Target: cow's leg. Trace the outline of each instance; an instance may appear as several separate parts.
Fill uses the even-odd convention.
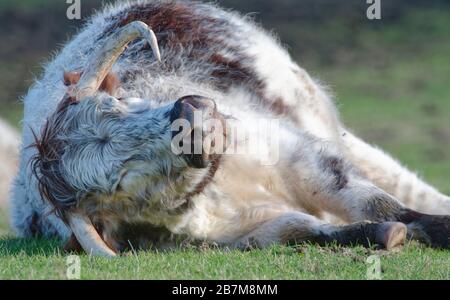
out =
[[[333,196],[324,198],[325,206],[332,212],[334,212],[351,222],[356,222],[366,220],[377,222],[391,221],[400,222],[407,224],[410,237],[435,247],[450,248],[450,216],[440,215],[429,215],[417,212],[406,207],[395,198],[364,179],[359,179],[351,176],[346,186],[341,190],[336,192]]]
[[[408,225],[411,237],[434,246],[448,248],[450,235],[450,216],[433,216],[420,213],[407,208],[398,200],[359,174],[358,170],[353,167],[340,153],[340,149],[332,143],[327,143],[303,133],[297,133],[296,137],[287,135],[283,136],[281,148],[283,156],[279,164],[279,169],[288,185],[297,196],[299,203],[307,208],[312,207],[318,210],[325,210],[338,216],[349,223],[366,221],[381,222],[402,222]]]
[[[271,220],[267,221],[231,245],[239,249],[262,248],[275,244],[296,244],[304,242],[316,243],[322,245],[332,243],[336,243],[340,245],[362,245],[368,247],[375,245],[385,249],[390,249],[402,245],[406,237],[407,228],[404,224],[395,222],[373,223],[364,222],[342,226],[336,226],[328,224],[310,215],[298,212],[289,212]]]
[[[419,179],[417,175],[408,170],[384,152],[366,143],[347,131],[342,130],[341,138],[344,154],[361,173],[381,188],[397,198],[409,207],[424,213],[433,214],[443,214],[450,215],[450,198],[440,193],[435,189],[426,183]]]
[[[288,91],[290,87],[294,89],[289,95],[293,98],[290,102],[297,103],[293,110],[295,115],[294,122],[303,130],[321,139],[336,143],[342,151],[346,158],[366,177],[378,186],[397,198],[403,203],[414,210],[429,214],[450,215],[450,197],[441,194],[436,189],[419,179],[417,175],[409,171],[381,150],[369,145],[346,130],[342,126],[335,106],[330,96],[303,70],[295,67],[294,73],[296,79],[284,89]]]

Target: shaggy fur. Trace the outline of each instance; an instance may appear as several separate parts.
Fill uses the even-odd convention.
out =
[[[382,242],[386,230],[393,228],[384,221],[399,221],[408,224],[414,237],[438,247],[448,247],[449,229],[447,219],[423,215],[427,213],[450,215],[450,199],[423,182],[383,152],[366,144],[346,130],[341,124],[333,102],[326,91],[293,61],[277,40],[247,18],[209,4],[181,1],[141,1],[110,6],[94,17],[46,68],[43,77],[33,85],[25,99],[24,144],[36,146],[22,149],[21,166],[14,187],[12,218],[15,230],[20,237],[38,234],[69,239],[71,231],[60,218],[67,211],[76,211],[89,216],[109,246],[119,251],[125,249],[133,228],[141,228],[131,235],[138,245],[148,245],[147,241],[159,240],[154,236],[186,235],[194,239],[213,241],[224,245],[242,248],[300,241],[359,243]],[[193,167],[185,156],[171,152],[171,119],[178,100],[189,95],[198,95],[215,101],[220,115],[226,120],[235,120],[249,136],[260,140],[259,153],[218,156],[203,168]],[[112,71],[121,83],[119,88],[115,81],[93,97],[79,101],[67,97],[63,77],[64,72],[83,70],[90,56],[108,36],[128,23],[139,20],[147,23],[155,32],[161,48],[162,62],[158,63],[147,45],[141,41],[132,42],[114,66]],[[261,164],[262,154],[273,150],[270,138],[254,126],[262,119],[276,120],[280,126],[276,133],[278,155],[273,164]],[[324,213],[331,214],[352,225],[337,227],[323,219]],[[78,77],[66,76],[66,84],[72,84]],[[372,225],[359,225],[364,220],[379,222]],[[245,140],[234,139],[232,143],[243,144]],[[418,209],[422,213],[411,213],[411,209]]]

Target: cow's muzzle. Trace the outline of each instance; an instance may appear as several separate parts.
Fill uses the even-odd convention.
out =
[[[172,149],[177,148],[177,152],[185,157],[190,166],[197,168],[206,168],[215,157],[224,153],[226,142],[226,126],[223,116],[218,112],[216,103],[207,97],[195,96],[187,96],[180,99],[175,103],[171,113],[170,119],[172,126]]]

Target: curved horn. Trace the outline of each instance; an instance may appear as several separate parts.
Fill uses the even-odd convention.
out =
[[[86,97],[94,94],[99,88],[104,79],[118,58],[124,51],[128,43],[140,37],[146,39],[150,45],[158,61],[161,60],[157,39],[153,31],[144,23],[140,21],[134,21],[121,28],[110,36],[93,56],[90,60],[87,66],[75,88],[75,93],[76,99],[81,100]]]
[[[86,217],[73,213],[69,213],[68,216],[69,225],[72,230],[78,241],[86,252],[93,255],[100,256],[111,257],[115,257],[116,253],[108,247],[105,243],[101,238],[90,220]]]

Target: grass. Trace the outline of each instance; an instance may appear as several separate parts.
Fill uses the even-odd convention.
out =
[[[336,55],[338,60],[324,63],[310,54],[298,57],[306,69],[330,85],[334,92],[342,115],[347,125],[367,140],[384,148],[412,169],[416,170],[428,181],[450,195],[450,84],[450,35],[450,12],[429,11],[412,12],[408,19],[385,28],[364,28],[355,37],[356,49],[340,49]],[[450,279],[450,251],[428,248],[410,241],[402,251],[389,253],[360,248],[322,247],[307,245],[296,247],[277,246],[267,249],[247,252],[227,251],[211,248],[189,248],[171,252],[143,252],[113,260],[81,255],[81,279],[365,279],[368,266],[366,259],[371,255],[377,255],[381,258],[382,279]],[[8,228],[5,212],[0,212],[0,279],[66,279],[67,257],[60,249],[59,240],[15,239]],[[319,29],[314,30],[315,39],[349,37],[348,29],[325,24]],[[17,125],[21,114],[20,105],[0,110],[0,116]],[[304,28],[288,28],[295,35],[295,30],[309,30]],[[281,29],[290,25],[280,24]]]
[[[365,280],[369,264],[365,261],[371,255],[377,255],[380,259],[383,279],[448,279],[450,275],[450,266],[448,262],[448,251],[439,251],[430,249],[411,242],[402,252],[391,253],[369,250],[358,247],[349,249],[333,246],[322,248],[311,245],[296,247],[275,246],[268,249],[243,252],[212,249],[183,249],[171,252],[141,252],[114,260],[81,255],[81,279],[358,279]],[[0,242],[0,279],[65,279],[68,265],[67,256],[61,252],[57,241],[31,239],[29,240],[4,237]]]
[[[243,251],[228,251],[211,247],[185,247],[175,251],[159,252],[154,251],[133,253],[113,260],[84,255],[80,256],[81,268],[80,279],[239,279],[340,279],[363,280],[367,279],[367,271],[373,265],[366,260],[373,255],[379,257],[382,271],[381,278],[385,280],[396,279],[410,280],[423,279],[445,280],[450,278],[449,251],[432,249],[414,242],[408,242],[403,249],[392,252],[380,251],[358,247],[349,248],[332,245],[328,247],[320,247],[308,244],[294,247],[274,246],[263,250]],[[67,269],[72,264],[68,259],[68,254],[61,251],[61,241],[35,238],[24,239],[13,237],[4,221],[5,212],[0,212],[0,237],[0,279],[67,279]]]

